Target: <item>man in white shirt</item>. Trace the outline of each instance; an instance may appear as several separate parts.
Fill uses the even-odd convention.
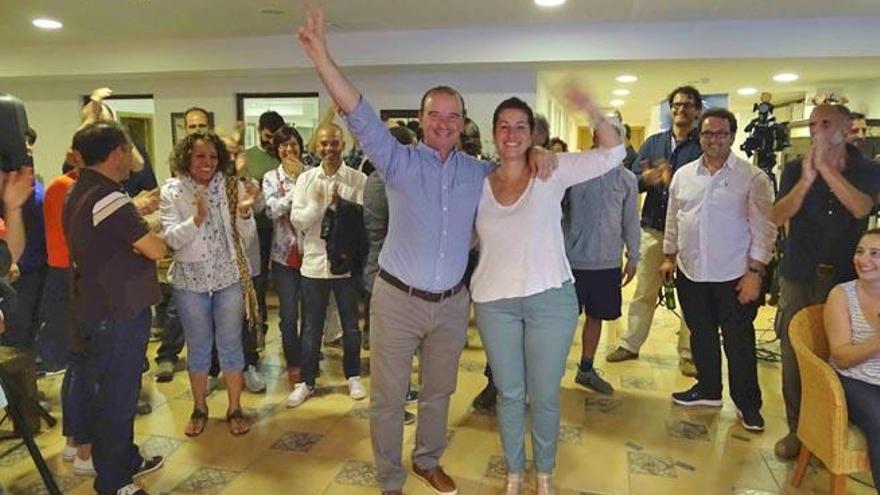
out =
[[[342,152],[344,148],[343,130],[331,122],[321,126],[316,132],[318,153],[322,160],[320,166],[302,173],[296,182],[291,210],[291,220],[303,240],[303,261],[301,266],[304,327],[301,340],[302,363],[301,380],[287,398],[287,407],[298,407],[313,393],[320,349],[330,292],[334,293],[343,331],[343,366],[351,397],[356,400],[365,398],[367,393],[360,380],[360,338],[357,319],[358,287],[350,272],[342,274],[332,274],[326,243],[322,236],[322,224],[326,211],[337,208],[340,199],[363,205],[363,192],[367,177],[361,172],[349,167],[342,166]]]
[[[682,167],[673,177],[670,188],[663,248],[665,259],[660,268],[662,278],[668,282],[676,271],[676,286],[685,321],[691,330],[691,346],[697,371],[697,384],[687,391],[672,394],[674,403],[685,406],[721,406],[722,379],[719,334],[720,327],[728,366],[731,396],[737,407],[743,427],[751,431],[763,431],[764,421],[760,413],[761,394],[758,382],[753,321],[757,311],[765,265],[770,259],[777,232],[770,218],[773,200],[772,185],[764,173],[731,152],[737,125],[734,115],[725,108],[707,110],[701,117],[698,128],[703,156]]]

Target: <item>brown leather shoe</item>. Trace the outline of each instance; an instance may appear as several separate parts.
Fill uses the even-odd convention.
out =
[[[458,493],[455,483],[443,470],[439,465],[433,468],[423,470],[413,463],[413,471],[416,477],[428,485],[436,495],[457,495]]]

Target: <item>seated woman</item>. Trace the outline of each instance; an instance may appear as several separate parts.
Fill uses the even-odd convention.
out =
[[[167,181],[161,188],[160,219],[165,240],[174,251],[174,259],[169,275],[188,350],[187,363],[195,406],[185,432],[189,436],[197,436],[203,431],[208,417],[206,398],[207,377],[211,362],[212,345],[216,342],[221,370],[227,386],[229,404],[227,413],[228,429],[235,436],[249,431],[249,422],[242,414],[240,400],[242,390],[244,361],[241,333],[245,310],[245,294],[252,289],[249,266],[243,248],[248,239],[256,234],[252,206],[260,190],[246,187],[235,178],[235,168],[225,144],[213,133],[188,135],[176,146],[172,159],[172,167],[176,177]],[[230,198],[227,191],[232,191],[236,197]]]
[[[279,325],[288,378],[291,389],[300,381],[301,347],[298,318],[301,301],[300,293],[301,283],[302,247],[298,241],[297,234],[290,220],[290,214],[296,180],[306,170],[311,168],[304,165],[301,160],[303,141],[297,130],[293,126],[285,125],[274,132],[272,152],[281,163],[278,167],[267,172],[263,178],[263,195],[266,205],[266,214],[273,222],[273,234],[271,254],[271,270],[272,278],[279,302]]]
[[[875,486],[880,490],[880,311],[880,229],[875,228],[865,232],[859,242],[853,259],[858,279],[837,285],[830,292],[825,305],[824,321],[831,355],[830,364],[838,372],[845,396],[850,420],[863,431],[867,439],[868,451]]]
[[[575,99],[593,119],[601,147],[586,153],[558,154],[558,170],[546,181],[532,179],[526,158],[535,121],[531,107],[517,98],[506,99],[494,111],[493,134],[501,165],[485,179],[476,219],[476,230],[481,246],[479,262],[472,279],[472,297],[476,306],[477,322],[498,392],[499,427],[507,468],[507,495],[517,495],[523,486],[526,403],[532,422],[532,440],[539,495],[552,495],[551,476],[555,463],[560,421],[560,385],[578,316],[577,300],[563,241],[561,201],[567,188],[608,172],[621,163],[625,155],[619,134],[584,94]]]

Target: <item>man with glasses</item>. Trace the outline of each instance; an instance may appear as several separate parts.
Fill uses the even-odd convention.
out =
[[[702,157],[680,168],[671,180],[663,248],[665,258],[659,270],[665,283],[671,281],[674,275],[684,318],[691,331],[691,341],[698,382],[688,390],[672,394],[673,403],[683,406],[705,406],[720,407],[722,403],[721,345],[719,341],[719,327],[728,364],[730,391],[743,427],[750,431],[763,432],[764,421],[760,413],[761,394],[758,382],[753,321],[757,313],[764,269],[771,257],[777,229],[770,219],[773,200],[772,186],[766,174],[731,152],[737,126],[735,116],[724,108],[715,108],[704,112],[698,125]]]
[[[669,185],[673,175],[680,167],[697,159],[701,154],[700,144],[694,124],[702,109],[702,99],[698,90],[691,86],[683,86],[674,89],[666,98],[672,112],[673,122],[671,128],[651,136],[645,141],[631,170],[639,177],[639,191],[647,193],[643,204],[641,221],[642,231],[635,292],[630,303],[627,328],[618,348],[606,357],[606,362],[618,362],[638,358],[640,348],[648,337],[662,280],[658,271],[663,260],[662,246],[665,227]],[[691,354],[690,333],[683,320],[680,326],[678,348],[681,372],[687,376],[695,376],[696,372]]]

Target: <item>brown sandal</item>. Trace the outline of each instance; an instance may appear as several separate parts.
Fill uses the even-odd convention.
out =
[[[208,418],[208,411],[194,408],[189,420],[189,422],[185,431],[185,435],[189,437],[197,437],[204,431]]]
[[[241,409],[237,409],[227,413],[227,419],[229,432],[234,436],[238,436],[246,434],[250,428],[249,420],[244,416]]]

